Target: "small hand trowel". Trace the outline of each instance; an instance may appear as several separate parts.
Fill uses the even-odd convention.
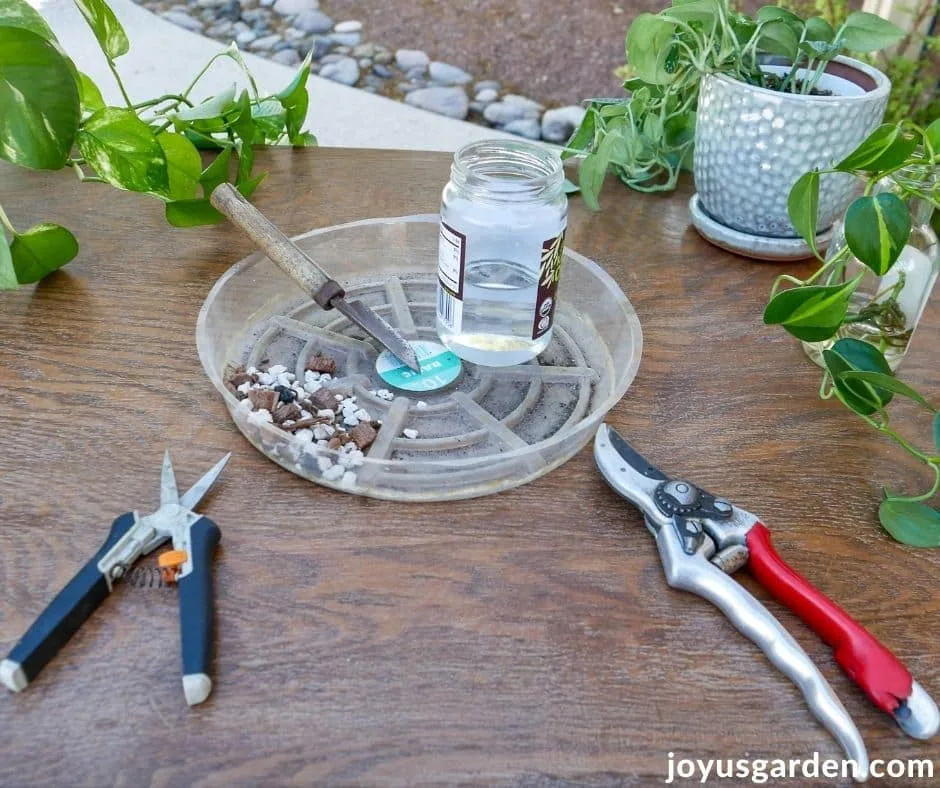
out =
[[[336,309],[390,351],[403,363],[416,372],[422,371],[415,351],[404,337],[368,306],[357,300],[346,300],[343,287],[298,247],[230,184],[224,182],[211,193],[210,200],[212,205],[252,239],[258,248],[301,287],[312,295],[313,300],[325,310]]]

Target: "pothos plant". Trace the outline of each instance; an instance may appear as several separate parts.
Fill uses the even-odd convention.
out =
[[[641,13],[630,26],[625,39],[630,75],[623,84],[630,97],[591,100],[582,123],[569,141],[564,156],[586,154],[580,166],[580,189],[589,207],[598,209],[597,197],[609,167],[628,187],[645,192],[673,190],[681,170],[691,167],[694,141],[695,117],[701,78],[706,74],[722,74],[751,85],[793,93],[813,93],[829,61],[846,50],[865,52],[880,49],[899,40],[904,32],[879,16],[863,12],[852,13],[836,30],[820,16],[804,20],[791,12],[775,6],[763,6],[754,17],[731,9],[728,0],[673,0],[672,6],[657,14]],[[760,69],[762,55],[780,55],[793,64],[783,80]],[[801,68],[808,77],[798,78]]]
[[[909,545],[940,547],[940,511],[926,503],[940,490],[940,412],[926,397],[896,377],[885,354],[899,337],[906,345],[905,318],[898,301],[905,284],[904,273],[881,280],[896,264],[912,232],[909,198],[922,199],[940,211],[940,118],[924,130],[909,121],[878,127],[858,148],[829,170],[807,172],[795,183],[789,195],[788,212],[792,223],[822,264],[805,281],[785,274],[776,279],[764,315],[765,324],[780,325],[796,338],[809,343],[821,343],[824,370],[820,393],[823,398],[833,397],[928,467],[933,474],[933,483],[923,494],[908,496],[885,491],[879,510],[880,522],[894,538]],[[844,242],[823,259],[815,245],[820,176],[827,173],[848,173],[858,178],[864,192],[847,208],[843,225]],[[932,449],[919,449],[891,426],[887,406],[895,395],[906,397],[932,413]],[[856,292],[869,271],[878,278],[884,289],[864,297]],[[891,177],[895,190],[876,190],[875,185]],[[860,334],[853,329],[864,322],[865,330]]]
[[[40,14],[23,0],[0,0],[0,157],[25,168],[43,170],[72,169],[81,182],[105,182],[117,188],[151,195],[164,202],[168,223],[180,227],[216,223],[224,218],[209,204],[208,197],[217,184],[231,179],[242,194],[249,198],[266,175],[254,173],[254,146],[264,144],[316,145],[316,137],[301,130],[309,108],[306,84],[310,69],[308,58],[288,86],[275,95],[262,96],[235,43],[210,59],[189,85],[178,92],[137,102],[129,96],[115,64],[130,48],[124,29],[105,0],[74,0],[94,34],[123,97],[122,106],[107,106],[94,82],[75,67]],[[0,289],[11,289],[40,279],[74,259],[79,245],[71,230],[48,222],[18,230],[0,207]],[[198,104],[190,97],[197,84],[216,60],[232,60],[244,72],[248,87],[239,92],[235,86]],[[200,150],[211,152],[204,163]]]

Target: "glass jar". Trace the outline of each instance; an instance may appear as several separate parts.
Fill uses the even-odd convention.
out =
[[[827,254],[827,261],[838,255],[847,255],[847,263],[835,270],[842,274],[828,284],[847,281],[863,271],[864,277],[851,299],[846,320],[834,338],[821,342],[803,343],[804,350],[815,363],[824,367],[823,352],[839,338],[850,337],[869,342],[880,349],[892,370],[896,369],[906,354],[912,337],[928,301],[940,270],[940,245],[931,224],[933,207],[929,201],[918,196],[937,188],[940,177],[934,168],[912,167],[901,170],[877,183],[873,193],[892,192],[908,206],[912,227],[907,243],[891,269],[882,276],[878,276],[848,252],[842,224],[836,229]]]
[[[486,366],[506,366],[530,361],[546,348],[551,340],[567,217],[567,203],[561,159],[556,152],[537,144],[510,140],[488,140],[467,144],[455,153],[450,179],[442,194],[438,274],[437,329],[442,343],[464,360]]]

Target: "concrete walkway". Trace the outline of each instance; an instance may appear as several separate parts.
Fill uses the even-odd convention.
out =
[[[310,106],[306,128],[317,136],[321,145],[332,146],[453,151],[464,143],[483,138],[508,136],[500,132],[433,114],[311,75],[308,84]],[[219,43],[173,25],[126,0],[108,0],[125,29],[131,44],[130,52],[117,61],[118,70],[133,101],[141,101],[184,89],[215,53],[224,49]],[[92,33],[71,0],[28,0],[45,18],[76,65],[98,84],[107,102],[119,106],[123,103],[116,83]],[[263,93],[277,92],[289,83],[295,70],[244,52],[245,59]],[[234,81],[243,87],[246,83],[238,67],[227,58],[216,62],[191,95],[200,99],[230,87]]]

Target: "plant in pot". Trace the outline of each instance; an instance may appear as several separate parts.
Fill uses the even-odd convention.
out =
[[[931,216],[940,209],[940,118],[924,130],[909,121],[877,128],[860,146],[826,172],[848,175],[864,192],[851,203],[824,260],[815,245],[820,172],[815,169],[801,176],[789,194],[789,215],[794,225],[823,264],[805,280],[784,274],[776,279],[764,316],[764,323],[780,325],[803,343],[808,355],[824,369],[820,396],[835,398],[932,470],[934,483],[922,494],[910,496],[885,492],[878,514],[883,525],[895,539],[916,546],[940,546],[940,511],[926,503],[940,490],[940,412],[927,398],[897,377],[894,370],[902,360],[940,272],[940,244],[931,224]],[[922,450],[892,428],[887,408],[895,394],[910,399],[932,415],[933,450]]]
[[[41,15],[24,0],[0,0],[0,158],[22,167],[37,170],[69,169],[83,182],[103,182],[122,190],[146,193],[164,202],[167,222],[182,227],[219,222],[224,218],[209,204],[208,196],[216,185],[231,178],[241,193],[248,198],[265,176],[254,173],[254,148],[263,144],[316,145],[316,137],[301,131],[309,107],[306,85],[310,69],[308,57],[287,87],[275,95],[262,96],[235,43],[211,58],[205,68],[182,91],[138,102],[130,98],[115,64],[129,49],[130,43],[120,22],[104,0],[74,0],[94,34],[124,100],[117,106],[107,106],[95,82],[76,68]],[[69,229],[47,222],[18,229],[0,206],[0,291],[38,281],[72,260],[78,252],[78,242]],[[190,96],[205,72],[220,59],[234,63],[247,79],[248,89],[236,92],[236,87],[198,103]]]
[[[889,45],[903,36],[899,28],[875,15],[856,11],[836,31],[819,16],[806,20],[773,5],[762,8],[752,17],[730,9],[727,0],[679,0],[658,14],[640,14],[630,27],[626,39],[627,61],[634,75],[623,84],[632,93],[628,98],[594,100],[568,145],[567,155],[587,153],[581,164],[580,186],[588,205],[597,208],[597,195],[609,166],[626,185],[645,192],[674,189],[681,169],[693,166],[697,192],[691,204],[697,228],[713,241],[756,257],[808,256],[809,252],[789,221],[786,209],[788,191],[801,173],[842,159],[881,122],[890,90],[888,79],[874,67],[841,55],[844,50],[869,51]],[[820,186],[820,227],[827,228],[840,216],[852,195],[853,181],[841,173],[826,177]]]

